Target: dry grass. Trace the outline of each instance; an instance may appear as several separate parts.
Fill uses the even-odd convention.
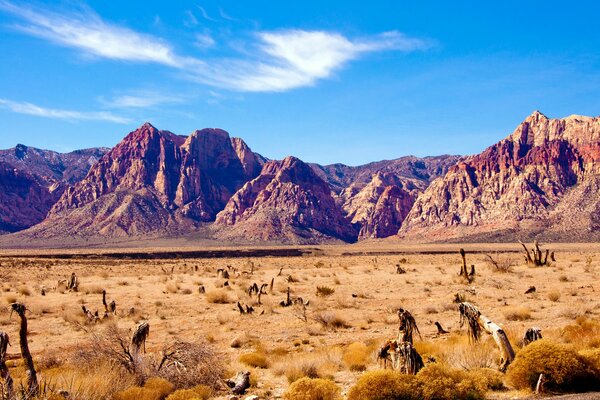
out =
[[[558,302],[561,296],[561,292],[558,290],[553,290],[549,292],[548,292],[547,296],[550,301],[554,302]]]
[[[509,321],[524,321],[529,320],[532,318],[530,309],[526,307],[521,306],[519,307],[515,307],[508,310],[504,312],[505,318]]]
[[[216,289],[212,290],[206,291],[205,298],[208,303],[219,304],[226,304],[235,302],[231,294],[225,289]]]
[[[102,383],[88,367],[73,371],[70,354],[77,351],[80,345],[89,345],[91,335],[100,335],[110,322],[87,323],[81,312],[81,304],[102,315],[101,289],[106,289],[109,299],[117,302],[117,317],[109,320],[116,323],[129,344],[131,331],[139,321],[149,321],[151,328],[145,357],[150,362],[159,359],[164,346],[180,342],[197,344],[200,337],[210,341],[212,351],[222,362],[221,372],[212,376],[229,377],[239,370],[251,369],[253,386],[251,393],[263,398],[282,397],[289,383],[304,377],[335,379],[340,387],[350,389],[363,374],[352,370],[375,369],[374,345],[397,335],[398,323],[396,308],[401,307],[412,311],[423,337],[416,336],[416,346],[426,361],[430,356],[452,369],[467,371],[472,380],[481,379],[498,365],[499,354],[491,338],[485,334],[477,345],[470,345],[458,321],[457,303],[453,303],[455,292],[464,296],[507,332],[516,349],[527,327],[540,326],[545,339],[571,344],[578,353],[592,359],[600,344],[600,301],[596,299],[600,275],[593,261],[588,268],[588,255],[596,259],[595,247],[551,246],[566,264],[550,268],[532,268],[517,262],[510,267],[511,272],[499,274],[494,267],[486,268],[485,251],[501,259],[518,258],[513,253],[495,253],[495,249],[520,250],[518,245],[463,245],[468,249],[481,249],[485,253],[470,253],[468,262],[477,265],[477,279],[473,286],[455,278],[460,259],[455,245],[384,246],[377,244],[355,246],[323,247],[324,251],[303,257],[158,260],[63,259],[7,258],[1,260],[3,266],[19,272],[6,275],[1,285],[3,305],[21,300],[27,304],[31,337],[30,346],[42,377],[50,376],[52,384],[75,393],[81,388],[83,400],[111,398],[113,393],[134,386],[136,376],[114,367],[103,373],[110,382]],[[0,310],[0,323],[14,343],[9,352],[18,352],[18,320],[5,305]],[[401,256],[393,253],[399,249],[415,250],[434,249],[451,250],[448,254],[413,254],[401,264],[408,274],[396,275],[395,270]],[[279,307],[289,285],[292,294],[310,302],[302,319],[297,316],[298,307]],[[275,278],[273,291],[263,295],[260,304],[245,292],[251,283],[269,283]],[[78,293],[57,289],[57,281],[68,276],[75,271],[82,282]],[[148,377],[157,375],[173,383],[177,389],[188,389],[202,382],[182,382],[174,369],[164,374],[155,374],[150,367]],[[244,364],[239,357],[258,352],[266,357],[267,369],[254,360]],[[232,272],[228,287],[215,271],[228,265],[239,272]],[[256,309],[252,315],[240,315],[235,304],[237,300]],[[438,336],[434,321],[439,321],[451,334]],[[330,296],[317,295],[316,287],[335,289]],[[10,368],[19,383],[24,376],[21,367]],[[255,264],[254,274],[246,274],[249,259]],[[538,287],[537,293],[524,295],[525,290],[534,285]],[[549,294],[556,292],[563,294],[556,303]],[[18,292],[21,287],[30,288],[30,296]],[[199,294],[197,288],[202,283],[208,293]],[[78,383],[74,387],[66,382],[72,378]],[[376,260],[370,251],[381,251]],[[566,283],[560,280],[563,275],[571,277]],[[40,296],[42,286],[46,289],[46,296]],[[95,365],[103,356],[86,365]],[[498,379],[490,387],[499,388]],[[59,349],[53,356],[48,349]],[[507,396],[518,396],[522,394],[510,392]]]

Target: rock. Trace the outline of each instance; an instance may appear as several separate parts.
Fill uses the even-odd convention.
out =
[[[355,241],[357,233],[333,198],[329,186],[305,163],[294,157],[288,157],[281,161],[270,161],[265,164],[259,176],[247,183],[231,197],[224,209],[217,215],[216,224],[223,228],[221,235],[225,238],[242,238],[246,240],[310,243],[322,240],[335,239],[346,241]]]
[[[245,397],[245,399],[243,400],[259,400],[259,397],[256,395],[253,395]]]
[[[400,235],[404,237],[414,237],[442,240],[469,237],[473,240],[498,240],[504,236],[514,239],[516,231],[522,239],[535,236],[551,239],[560,237],[572,240],[589,239],[600,236],[600,230],[596,229],[596,213],[600,208],[600,198],[591,194],[600,186],[600,118],[573,116],[562,119],[550,119],[536,111],[523,122],[510,136],[476,155],[464,159],[451,168],[444,177],[433,182],[416,201],[401,227]],[[578,226],[574,233],[573,226]]]
[[[48,222],[36,228],[32,235],[47,237],[64,235],[117,237],[142,235],[157,232],[179,234],[189,231],[195,223],[212,221],[233,194],[249,179],[253,178],[264,161],[262,157],[256,155],[239,139],[231,139],[226,131],[218,129],[205,129],[197,131],[186,137],[157,129],[149,123],[145,124],[128,135],[93,166],[86,177],[67,190],[50,210]]]
[[[418,194],[417,186],[408,181],[404,181],[395,174],[378,172],[372,176],[370,182],[359,190],[353,185],[342,192],[340,197],[345,199],[343,207],[352,223],[360,226],[359,239],[376,238],[382,238],[394,235],[398,232],[403,221],[410,210]]]

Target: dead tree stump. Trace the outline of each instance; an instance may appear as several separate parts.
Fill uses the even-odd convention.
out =
[[[73,272],[70,277],[67,284],[67,289],[70,291],[78,292],[79,283],[78,279],[75,273],[76,272]]]
[[[526,346],[531,343],[542,338],[541,328],[537,327],[532,327],[527,329],[524,335],[524,337],[522,341],[523,346]]]
[[[544,266],[548,265],[548,257],[550,256],[551,260],[555,262],[554,252],[550,253],[550,252],[547,248],[544,254],[541,249],[538,241],[536,240],[533,245],[531,252],[523,242],[519,241],[522,246],[524,250],[526,263],[536,266]]]
[[[0,332],[0,376],[4,381],[6,389],[5,395],[7,400],[14,400],[14,395],[13,380],[11,376],[8,368],[5,361],[6,361],[7,348],[9,344],[9,336],[4,332]]]
[[[244,394],[250,386],[250,371],[241,371],[233,378],[225,381],[228,387],[230,387],[233,394]]]
[[[137,355],[140,349],[143,347],[144,354],[146,351],[145,345],[147,338],[149,335],[150,328],[148,322],[141,322],[136,328],[132,337],[131,346],[133,355]]]
[[[464,302],[459,305],[460,319],[461,328],[466,321],[470,339],[474,342],[478,342],[481,336],[482,329],[492,335],[502,355],[500,363],[500,370],[504,372],[510,363],[514,360],[515,356],[514,351],[506,334],[501,327],[482,314],[472,303]]]
[[[411,313],[407,310],[400,308],[397,313],[399,320],[399,329],[398,342],[404,342],[413,343],[413,333],[416,332],[421,336],[420,332],[418,328],[415,320]]]
[[[20,318],[20,325],[19,336],[21,353],[27,372],[27,378],[28,396],[34,397],[37,395],[39,387],[37,379],[37,375],[30,350],[28,344],[28,338],[26,310],[26,306],[21,303],[11,303],[11,312],[15,312]]]

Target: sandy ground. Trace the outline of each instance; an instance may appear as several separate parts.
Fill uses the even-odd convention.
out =
[[[361,342],[373,349],[384,340],[397,335],[396,310],[400,307],[410,310],[415,317],[422,334],[418,349],[444,349],[444,355],[458,364],[494,364],[498,356],[488,339],[478,361],[464,353],[477,353],[467,349],[454,300],[457,295],[476,304],[482,312],[505,328],[513,342],[518,342],[527,328],[538,325],[546,337],[563,340],[561,328],[573,323],[580,316],[598,320],[600,315],[600,244],[555,244],[547,247],[556,252],[556,260],[550,267],[533,267],[525,264],[518,244],[470,244],[462,246],[467,250],[467,263],[475,265],[476,278],[471,284],[458,277],[460,258],[457,245],[363,244],[350,246],[307,246],[302,257],[253,257],[156,259],[152,260],[107,258],[101,254],[112,250],[50,250],[35,252],[28,250],[1,250],[0,255],[0,329],[17,339],[18,320],[8,312],[8,304],[17,301],[25,303],[29,310],[30,345],[36,358],[50,352],[66,354],[76,345],[89,340],[89,331],[100,330],[103,324],[87,324],[81,312],[81,304],[93,311],[103,311],[101,291],[106,289],[109,301],[115,300],[118,312],[115,321],[123,328],[132,328],[140,321],[148,321],[152,328],[147,347],[152,351],[177,338],[188,340],[201,338],[210,342],[234,369],[239,367],[239,355],[259,349],[268,356],[269,368],[252,370],[258,382],[251,392],[266,397],[279,398],[288,385],[285,373],[288,364],[325,352],[332,358],[331,374],[345,392],[355,383],[360,374],[345,367],[340,355],[350,343]],[[273,278],[274,285],[259,303],[245,292],[252,283],[270,283]],[[280,301],[285,300],[288,287],[293,295],[311,301],[304,314],[301,307],[280,307]],[[79,292],[68,292],[58,281],[68,278],[73,271],[80,280]],[[254,314],[241,316],[235,307],[237,302],[255,307]],[[229,286],[223,287],[226,279],[217,276],[217,269],[231,267]],[[321,322],[335,317],[348,327],[333,328]],[[486,258],[487,253],[510,272],[499,272]],[[326,286],[334,291],[330,296],[317,296],[317,286]],[[452,333],[437,335],[436,320]],[[506,392],[501,398],[524,397],[526,393]],[[226,296],[224,305],[211,302],[215,295]],[[174,249],[157,247],[151,250],[189,251],[189,246]],[[373,355],[369,360],[367,369],[379,368]],[[65,254],[79,254],[72,259],[56,258]],[[396,274],[398,265],[407,273]],[[8,353],[19,352],[13,344]],[[536,292],[524,294],[533,285]],[[200,293],[199,286],[205,287],[206,293]],[[128,251],[150,251],[143,248]],[[234,340],[242,345],[232,347]]]

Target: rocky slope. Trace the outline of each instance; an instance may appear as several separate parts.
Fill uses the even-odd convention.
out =
[[[95,164],[109,149],[103,148],[94,148],[79,150],[67,153],[60,153],[52,151],[39,149],[19,144],[12,149],[0,150],[0,162],[4,162],[21,171],[25,171],[30,175],[36,176],[50,183],[61,182],[72,184],[83,179],[88,172],[91,166]]]
[[[39,178],[14,168],[13,166],[4,162],[0,162],[0,233],[6,233],[18,231],[27,228],[40,222],[45,218],[49,210],[60,195],[58,188],[58,184],[51,186],[47,186],[45,182]]]
[[[419,193],[426,189],[432,180],[446,173],[449,167],[455,164],[460,158],[456,156],[444,156],[419,158],[412,156],[408,156],[393,160],[386,160],[355,167],[338,164],[323,166],[312,164],[311,166],[318,175],[328,182],[336,193],[336,199],[353,223],[359,226],[359,239],[380,238],[391,236],[396,234]]]
[[[394,174],[387,172],[378,172],[373,175],[367,185],[360,182],[353,183],[340,194],[343,209],[352,223],[360,227],[358,235],[359,239],[376,238],[382,238],[394,235],[398,232],[403,221],[410,210],[420,190],[418,183],[404,179]]]
[[[259,176],[244,185],[229,201],[223,210],[217,215],[216,224],[221,227],[220,237],[249,240],[274,241],[289,243],[310,243],[330,239],[339,239],[352,242],[356,237],[356,232],[344,215],[332,196],[330,187],[305,163],[294,157],[288,157],[281,161],[270,161],[265,164]]]
[[[19,144],[14,148],[0,151],[0,234],[22,230],[41,222],[69,184],[82,179],[91,167],[107,150],[102,148],[81,150],[69,153],[61,153],[29,147]]]
[[[587,240],[598,236],[597,224],[600,199],[596,192],[600,170],[600,118],[573,116],[562,119],[550,119],[536,111],[517,127],[513,134],[477,155],[469,157],[453,166],[444,177],[434,181],[416,201],[400,230],[400,235],[404,237],[444,240],[469,237],[479,240],[491,238],[519,237],[562,237],[569,240]]]
[[[340,192],[351,185],[364,185],[370,182],[374,174],[383,173],[394,175],[400,178],[404,181],[410,181],[416,186],[424,190],[434,179],[445,174],[449,168],[455,164],[460,158],[460,156],[448,155],[437,156],[420,158],[413,156],[407,156],[392,160],[384,160],[370,163],[358,166],[350,166],[342,164],[334,164],[322,166],[318,164],[310,164],[314,171],[324,180],[329,184],[336,193]]]
[[[126,136],[123,140],[95,164],[84,179],[67,189],[50,211],[48,220],[28,232],[36,236],[55,236],[74,231],[81,235],[130,236],[160,232],[167,234],[187,232],[194,223],[211,221],[225,205],[233,193],[256,175],[264,162],[263,158],[255,154],[239,139],[231,139],[226,131],[215,129],[205,129],[197,131],[186,137],[157,129],[148,122]]]

